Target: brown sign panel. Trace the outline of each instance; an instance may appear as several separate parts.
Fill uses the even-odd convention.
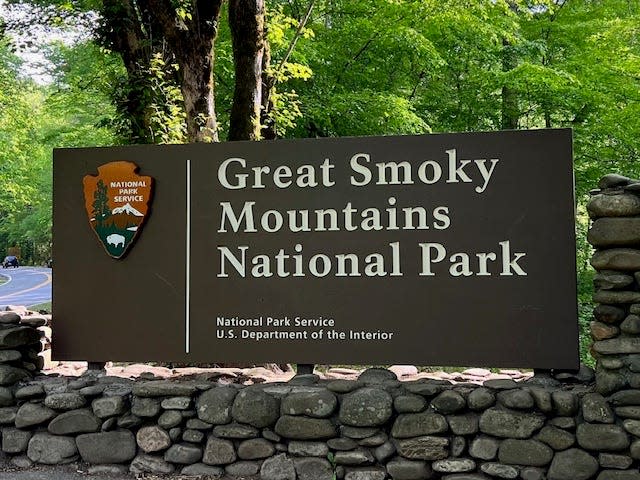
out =
[[[573,178],[570,129],[393,137],[377,137],[56,150],[54,157],[54,308],[56,320],[52,350],[56,359],[104,361],[261,362],[452,365],[575,368],[578,364]],[[82,181],[97,172],[108,183],[111,197],[136,196],[127,182],[147,182],[145,196],[150,198],[151,178],[155,179],[153,214],[146,217],[145,228],[127,257],[107,256],[95,239],[95,190]],[[103,172],[111,162],[128,162],[130,172],[137,166],[145,177],[116,181]],[[144,216],[148,203],[110,202],[110,214],[127,204]]]

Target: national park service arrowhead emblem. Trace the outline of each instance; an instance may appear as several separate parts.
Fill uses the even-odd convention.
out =
[[[108,254],[112,257],[117,259],[122,258],[132,245],[140,233],[145,221],[149,217],[153,188],[153,179],[149,176],[142,176],[137,173],[139,167],[130,161],[114,161],[98,167],[98,175],[86,175],[83,179],[85,206],[91,227]]]

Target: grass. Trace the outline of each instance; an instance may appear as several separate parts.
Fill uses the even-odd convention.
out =
[[[46,303],[42,303],[34,305],[28,306],[29,310],[38,311],[46,311],[46,313],[51,313],[52,309],[52,305],[51,302],[44,302]]]

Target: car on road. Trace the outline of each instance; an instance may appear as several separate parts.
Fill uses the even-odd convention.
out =
[[[6,256],[2,264],[2,268],[7,268],[11,267],[18,268],[19,266],[19,261],[17,257],[16,256],[8,255],[10,256]]]

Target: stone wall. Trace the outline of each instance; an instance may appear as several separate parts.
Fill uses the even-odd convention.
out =
[[[596,304],[591,330],[594,341],[592,351],[597,360],[597,390],[605,394],[627,388],[640,389],[640,181],[616,175],[607,175],[600,180],[599,189],[592,191],[592,197],[588,205],[588,212],[593,221],[587,239],[596,249],[591,262],[597,273],[594,280],[595,287],[594,300]]]

